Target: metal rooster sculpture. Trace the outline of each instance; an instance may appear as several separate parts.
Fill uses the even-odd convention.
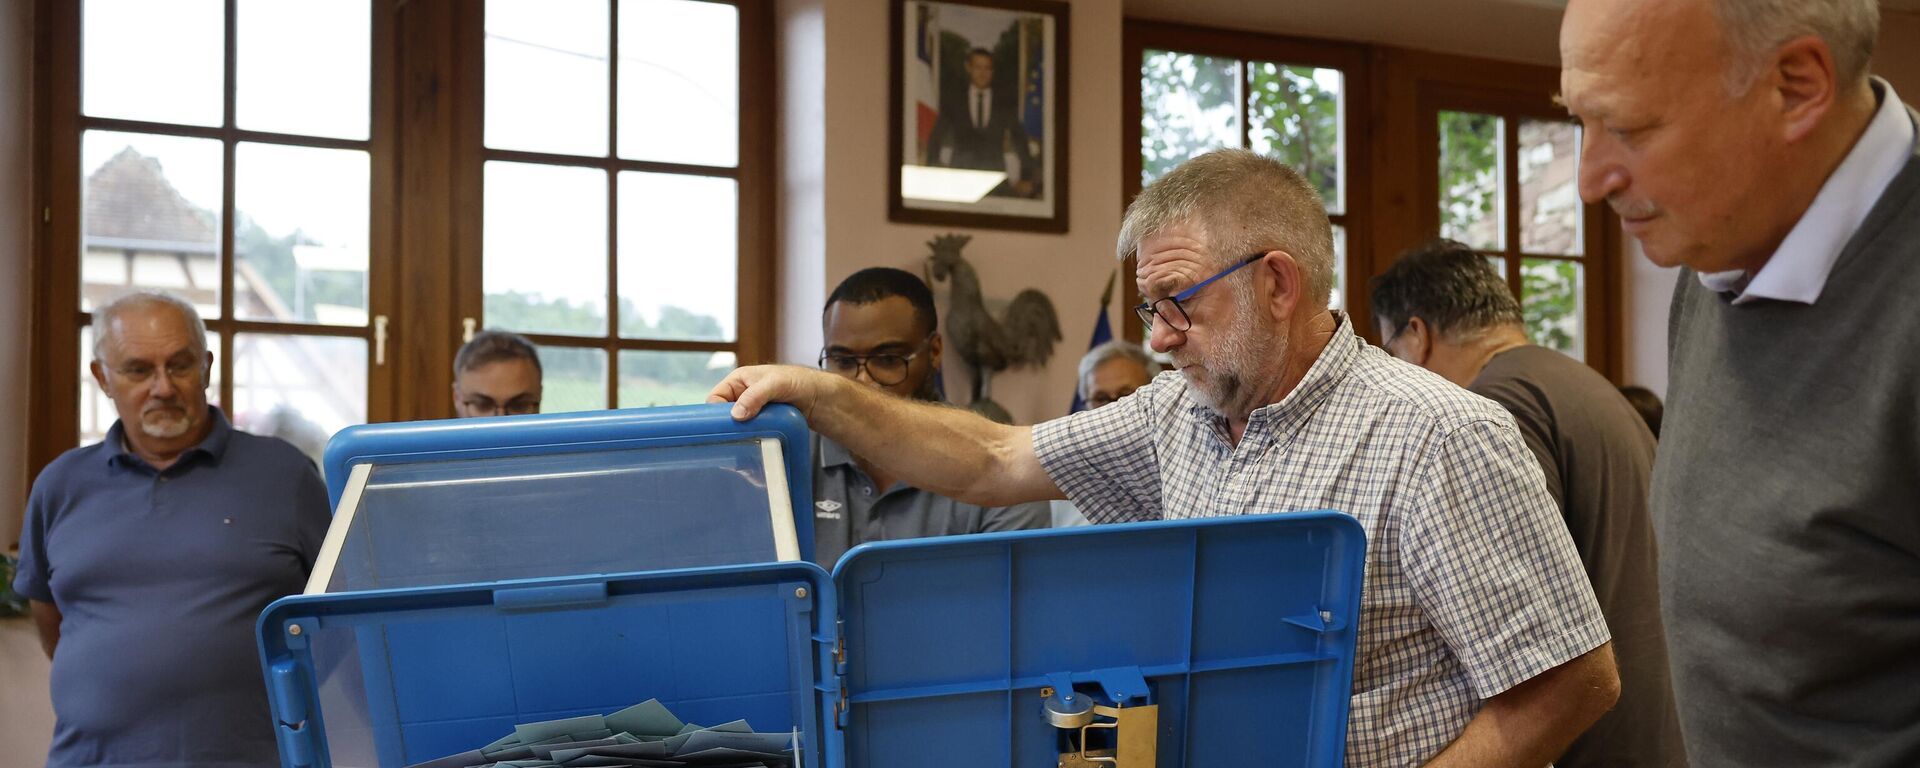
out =
[[[979,278],[974,268],[961,256],[961,249],[972,239],[969,235],[951,234],[935,237],[928,244],[931,251],[927,264],[932,281],[950,283],[945,337],[948,346],[969,364],[972,376],[972,399],[968,408],[1002,424],[1013,421],[1006,410],[991,399],[989,386],[991,374],[1012,367],[1043,364],[1051,357],[1056,342],[1062,338],[1058,318],[1049,297],[1032,288],[1020,291],[1007,306],[1003,315],[997,319],[988,309],[983,298]]]

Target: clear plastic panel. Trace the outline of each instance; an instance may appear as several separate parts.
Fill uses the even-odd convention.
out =
[[[632,593],[618,587],[603,602],[532,610],[498,610],[481,593],[457,593],[420,601],[441,606],[306,620],[308,671],[330,765],[340,768],[397,768],[481,748],[526,723],[611,713],[655,697],[686,722],[709,726],[743,719],[758,733],[785,733],[814,730],[809,601],[792,598],[808,582],[721,584],[668,592]],[[818,747],[809,743],[809,766],[819,759]],[[493,590],[494,600],[513,588]]]
[[[777,440],[751,439],[728,442],[366,466],[348,484],[308,592],[338,592],[492,582],[506,580],[796,560],[799,553]]]

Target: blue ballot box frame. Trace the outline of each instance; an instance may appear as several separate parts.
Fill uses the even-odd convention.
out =
[[[291,597],[276,602],[260,617],[259,639],[284,766],[334,766],[329,733],[333,719],[390,731],[378,764],[399,766],[477,747],[511,728],[512,720],[606,713],[646,698],[660,698],[692,722],[744,717],[760,731],[802,730],[804,765],[832,768],[899,765],[1029,768],[1056,764],[1062,736],[1041,717],[1041,688],[1072,688],[1109,704],[1159,706],[1159,766],[1207,767],[1226,764],[1338,766],[1343,760],[1365,545],[1358,523],[1336,512],[1309,512],[885,542],[857,547],[829,574],[811,563],[776,563]],[[368,633],[422,635],[439,649],[430,670],[393,670],[366,677],[365,702],[321,695],[329,650],[358,648]],[[513,709],[477,719],[468,710],[484,687],[500,689]],[[367,714],[376,700],[414,713]],[[458,635],[434,636],[435,627],[459,627]]]
[[[809,434],[797,410],[777,404],[749,422],[733,422],[725,405],[363,426],[338,434],[325,453],[329,492],[356,508],[379,467],[398,468],[395,494],[354,514],[338,510],[327,550],[376,565],[359,581],[345,580],[274,602],[256,627],[284,766],[404,765],[475,749],[526,722],[605,713],[654,697],[688,721],[712,726],[742,718],[763,732],[801,731],[805,766],[832,768],[898,765],[1030,768],[1055,765],[1067,737],[1041,717],[1042,690],[1069,691],[1110,707],[1156,707],[1159,767],[1235,764],[1334,766],[1342,763],[1366,545],[1360,525],[1342,513],[1307,512],[882,542],[855,547],[830,572],[805,560],[739,562],[773,550],[757,541],[700,555],[691,567],[662,566],[682,553],[613,536],[615,557],[534,572],[438,565],[428,556],[486,548],[492,558],[519,554],[472,534],[501,519],[523,534],[548,538],[549,516],[591,519],[574,508],[538,509],[538,501],[583,482],[581,473],[551,471],[553,462],[656,462],[672,471],[645,481],[675,501],[634,506],[626,474],[597,473],[599,511],[631,533],[697,522],[707,534],[725,519],[763,531],[768,519],[721,515],[713,506],[764,515],[784,482],[800,549],[812,552]],[[504,510],[514,518],[461,517],[470,504],[500,506],[494,495],[524,478],[538,480]],[[370,526],[358,545],[344,545],[357,520]],[[704,474],[672,474],[719,458]],[[727,496],[706,481],[751,491]],[[551,554],[552,543],[534,543],[530,555]]]
[[[801,559],[813,558],[812,499],[809,431],[799,411],[788,404],[773,404],[748,422],[735,421],[724,403],[607,411],[490,417],[350,426],[330,440],[323,454],[323,467],[331,505],[337,512],[354,467],[362,464],[386,466],[502,457],[533,456],[651,447],[665,447],[757,438],[780,440]]]

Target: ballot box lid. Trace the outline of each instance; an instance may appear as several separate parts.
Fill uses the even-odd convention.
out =
[[[602,574],[808,559],[813,551],[809,433],[797,409],[773,405],[748,422],[734,421],[726,404],[656,408],[363,425],[342,430],[327,445],[324,468],[335,517],[305,592],[314,593],[407,588],[585,574]]]
[[[928,768],[1052,768],[1079,737],[1043,717],[1043,690],[1120,710],[1154,707],[1157,766],[1339,766],[1343,759],[1365,545],[1360,526],[1337,512],[1310,512],[882,542],[857,547],[829,573],[806,561],[288,597],[264,611],[257,630],[283,762],[286,766],[405,766],[481,747],[522,723],[608,713],[656,697],[686,722],[710,726],[743,718],[757,733],[797,733],[800,766],[867,768],[908,764]]]

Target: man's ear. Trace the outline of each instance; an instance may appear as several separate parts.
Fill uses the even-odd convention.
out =
[[[112,393],[108,384],[105,370],[101,363],[97,359],[89,362],[89,369],[97,384],[102,392]]]
[[[1817,129],[1840,97],[1841,87],[1832,54],[1826,43],[1817,36],[1804,36],[1787,42],[1777,49],[1769,71],[1763,75],[1762,84],[1776,91],[1780,111],[1781,139],[1790,143],[1803,139]]]
[[[939,370],[942,361],[943,347],[943,338],[936,330],[930,337],[927,348],[927,354],[929,363],[935,371]]]
[[[1435,339],[1433,326],[1417,316],[1409,317],[1406,328],[1401,334],[1397,344],[1405,354],[1403,358],[1425,368],[1433,352]]]
[[[1304,274],[1295,258],[1290,252],[1275,249],[1267,252],[1258,263],[1250,267],[1262,271],[1271,277],[1273,289],[1264,304],[1270,314],[1270,319],[1276,322],[1284,322],[1291,318],[1302,297]]]

